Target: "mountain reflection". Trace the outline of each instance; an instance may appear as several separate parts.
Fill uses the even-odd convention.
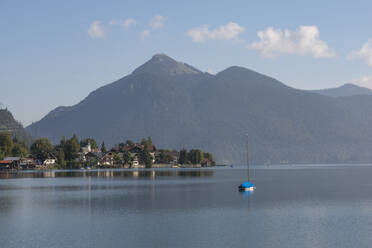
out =
[[[32,178],[48,178],[71,177],[117,177],[140,178],[170,177],[209,177],[213,176],[214,172],[213,170],[203,170],[199,169],[191,170],[175,170],[171,169],[167,170],[118,170],[112,169],[110,170],[88,170],[80,171],[76,170],[66,171],[40,171],[8,172],[4,172],[0,173],[0,179]]]

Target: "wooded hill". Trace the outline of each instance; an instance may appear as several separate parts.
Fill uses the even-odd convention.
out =
[[[41,120],[26,128],[34,137],[46,137],[57,143],[63,135],[70,136],[74,133],[78,133],[84,137],[93,137],[99,142],[103,140],[110,146],[126,139],[138,140],[142,137],[151,136],[156,144],[162,147],[172,147],[177,149],[198,147],[213,153],[217,162],[228,163],[243,163],[245,156],[244,134],[249,134],[250,153],[253,163],[278,162],[302,163],[372,162],[372,96],[366,95],[343,97],[332,97],[312,92],[292,88],[272,78],[242,67],[233,66],[214,75],[202,72],[189,65],[178,62],[163,54],[159,54],[152,57],[148,62],[136,69],[133,73],[94,91],[78,104],[68,107],[60,107],[52,111]]]

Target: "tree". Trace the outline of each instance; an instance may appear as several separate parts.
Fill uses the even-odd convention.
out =
[[[28,154],[28,149],[26,144],[22,142],[19,142],[15,143],[12,149],[12,156],[17,157],[26,157]]]
[[[182,149],[180,152],[179,160],[179,164],[187,164],[188,160],[188,154],[186,149]]]
[[[47,138],[39,138],[41,139],[37,139],[31,146],[31,152],[34,157],[43,161],[49,158],[51,153],[53,152],[53,146]]]
[[[215,166],[216,164],[216,162],[215,162],[212,154],[207,152],[205,152],[204,154],[203,152],[204,159],[208,159],[211,163],[212,166]]]
[[[189,161],[193,164],[200,164],[200,163],[203,159],[203,152],[201,150],[195,149],[191,149],[193,150],[190,150],[188,157]]]
[[[167,164],[173,161],[173,157],[170,155],[165,153],[164,150],[161,150],[159,155],[158,155],[156,160],[157,160],[158,163],[162,163]]]
[[[74,134],[72,138],[66,141],[66,143],[64,147],[64,151],[65,159],[70,162],[74,161],[75,159],[79,157],[80,144],[75,134]]]
[[[0,135],[0,146],[2,153],[3,157],[10,156],[12,155],[13,144],[13,140],[11,134],[8,132],[1,132]]]
[[[107,151],[104,141],[103,140],[101,147],[101,151],[102,153],[106,153]]]
[[[117,153],[116,155],[115,153],[114,160],[114,164],[117,165],[122,165],[123,163],[123,156],[121,154]]]
[[[57,156],[58,164],[63,168],[67,167],[66,166],[65,156],[63,148],[59,148],[58,151]]]
[[[123,163],[126,164],[131,164],[132,162],[132,157],[129,151],[125,150],[123,153]]]
[[[153,143],[152,142],[152,139],[150,135],[147,140],[147,143],[150,147]]]
[[[156,159],[157,161],[157,163],[165,163],[166,157],[165,152],[162,150],[161,150],[159,155],[158,155]]]
[[[65,144],[66,146],[67,140],[65,136],[64,136],[63,136],[60,142],[61,147],[64,148]]]
[[[207,152],[203,153],[204,158],[207,159],[212,162],[214,161],[213,155],[210,153]]]
[[[128,146],[133,146],[134,144],[135,143],[131,140],[127,140],[126,143]]]
[[[147,140],[144,138],[143,137],[140,144],[144,146],[147,144],[148,146]]]
[[[153,158],[150,153],[149,150],[147,143],[146,145],[145,143],[144,148],[140,154],[140,162],[145,165],[146,168],[151,168],[152,166],[152,162]]]

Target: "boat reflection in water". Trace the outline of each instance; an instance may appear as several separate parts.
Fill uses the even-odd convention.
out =
[[[240,192],[243,197],[248,197],[252,196],[254,191],[242,191]]]
[[[72,170],[38,171],[28,171],[8,172],[4,172],[0,173],[0,179],[30,178],[48,178],[71,177],[117,177],[140,178],[145,178],[168,177],[210,177],[214,175],[214,170],[205,169],[173,169],[136,169],[135,170],[129,169],[114,169],[92,170]]]

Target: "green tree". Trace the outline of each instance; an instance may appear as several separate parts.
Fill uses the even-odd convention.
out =
[[[75,159],[79,157],[80,144],[78,140],[76,135],[74,134],[72,138],[66,141],[66,143],[64,146],[64,151],[65,159],[70,162],[74,161]]]
[[[164,150],[161,150],[159,154],[156,159],[158,163],[163,163],[167,164],[171,162],[172,160],[173,162],[173,157],[170,155],[165,153]]]
[[[124,164],[130,164],[131,166],[132,161],[132,157],[129,151],[125,150],[123,153],[123,160]]]
[[[144,146],[147,145],[148,145],[147,140],[144,138],[143,137],[140,143],[140,144]]]
[[[117,153],[116,155],[115,153],[114,160],[114,164],[117,165],[122,165],[123,163],[123,156],[121,154]]]
[[[156,158],[157,163],[165,163],[166,157],[165,153],[162,149],[159,154]]]
[[[204,158],[207,159],[212,162],[214,161],[213,155],[210,153],[207,152],[203,153]]]
[[[188,160],[188,154],[186,149],[182,149],[180,152],[179,159],[179,164],[187,164]]]
[[[104,141],[103,140],[101,147],[101,151],[102,153],[106,153],[107,151]]]
[[[189,161],[193,164],[200,164],[200,162],[204,159],[203,156],[203,152],[201,150],[195,149],[191,149],[193,150],[190,150],[188,157]]]
[[[17,157],[25,157],[27,156],[29,151],[27,146],[24,142],[18,141],[15,143],[14,144],[12,150],[12,156]]]
[[[153,144],[152,141],[152,139],[150,135],[147,139],[147,143],[149,146]]]
[[[131,140],[127,140],[126,143],[128,146],[133,146],[134,144],[135,143]]]
[[[8,132],[1,132],[0,135],[0,148],[2,152],[3,156],[4,157],[11,156],[14,143],[13,145],[13,140],[11,134]]]
[[[63,136],[60,142],[61,147],[64,148],[65,144],[66,146],[67,140],[65,136],[64,136]]]
[[[35,140],[35,141],[31,146],[31,153],[34,157],[43,161],[48,158],[50,157],[50,155],[53,151],[53,146],[47,138],[42,138]]]
[[[59,167],[65,168],[66,166],[65,156],[63,148],[59,148],[58,151],[57,156],[58,164],[61,166]]]
[[[140,162],[145,165],[146,168],[151,168],[152,166],[152,162],[153,158],[150,153],[149,148],[147,144],[147,142],[144,146],[144,148],[140,154]]]

